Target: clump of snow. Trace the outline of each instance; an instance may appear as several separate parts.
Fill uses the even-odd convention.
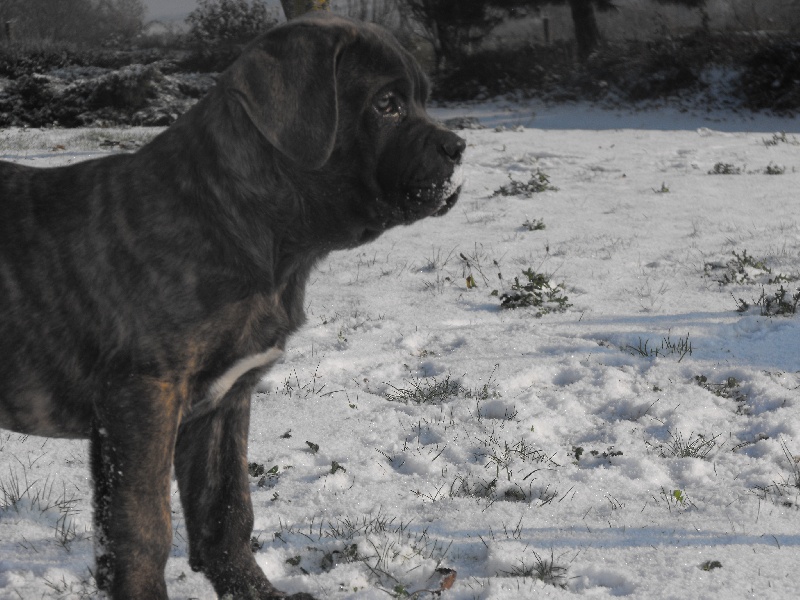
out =
[[[447,198],[458,191],[463,185],[465,180],[464,167],[459,164],[454,169],[450,177],[442,187],[442,191],[441,193],[444,198]]]

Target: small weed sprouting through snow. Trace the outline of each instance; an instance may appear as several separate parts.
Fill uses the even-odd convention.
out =
[[[520,559],[519,566],[513,566],[510,571],[501,571],[497,574],[509,577],[520,577],[524,578],[529,577],[536,579],[547,585],[551,585],[565,590],[567,586],[567,567],[556,564],[551,550],[551,559],[543,558],[533,550],[534,560],[530,563],[526,563],[524,559]]]
[[[715,175],[736,175],[741,174],[742,170],[741,168],[728,163],[718,162],[714,166],[711,170],[708,171],[708,174]]]
[[[760,307],[760,316],[790,316],[797,313],[797,308],[800,303],[800,288],[797,288],[792,294],[781,285],[779,289],[769,296],[763,288],[761,294],[757,299],[753,300],[753,305]],[[735,299],[737,303],[737,312],[745,312],[750,309],[751,304],[741,298]]]
[[[527,218],[523,224],[522,227],[528,231],[537,231],[544,230],[546,227],[542,219],[533,219]]]
[[[786,480],[787,486],[800,491],[800,456],[793,455],[788,446],[785,440],[781,437],[780,442],[781,447],[788,462],[791,470],[790,476]]]
[[[94,577],[89,574],[77,581],[67,581],[66,577],[62,575],[60,580],[51,580],[46,577],[43,578],[44,583],[55,595],[54,597],[60,599],[74,599],[79,600],[89,598],[98,598],[99,592],[95,583]]]
[[[680,338],[676,341],[672,341],[669,333],[662,340],[660,348],[648,347],[649,343],[649,339],[643,341],[639,338],[638,346],[627,345],[624,350],[635,356],[651,357],[655,358],[673,356],[677,355],[679,363],[687,354],[691,356],[693,351],[692,344],[689,338],[689,332],[685,338]]]
[[[710,453],[717,445],[716,441],[719,435],[715,435],[711,437],[707,437],[701,434],[690,434],[688,438],[684,438],[680,432],[674,433],[669,431],[670,439],[667,443],[661,444],[656,448],[659,454],[663,458],[695,458],[706,459]]]
[[[673,508],[681,510],[692,508],[697,508],[695,504],[689,498],[684,490],[678,489],[668,490],[662,486],[660,494],[660,498],[665,501],[668,509],[671,513]],[[659,501],[654,495],[653,497],[657,504],[661,504]]]
[[[699,568],[704,571],[711,571],[718,568],[722,568],[722,562],[715,560],[708,560],[710,561],[705,561],[701,564]]]
[[[563,295],[564,288],[563,284],[552,286],[548,275],[535,272],[530,268],[521,272],[525,279],[521,281],[519,277],[514,277],[514,282],[511,286],[511,292],[500,295],[501,308],[511,308],[534,307],[539,309],[536,314],[537,318],[553,312],[565,312],[571,305],[567,296]],[[492,295],[497,296],[499,291],[493,290]]]
[[[550,180],[548,175],[537,169],[536,173],[526,182],[522,182],[515,180],[509,175],[509,183],[498,188],[492,195],[492,197],[500,196],[522,196],[528,198],[534,194],[546,191],[558,191],[558,188],[550,184]]]
[[[387,400],[396,402],[422,404],[441,404],[455,398],[475,399],[479,402],[498,397],[499,393],[494,388],[491,375],[488,382],[477,388],[471,389],[464,386],[452,378],[451,374],[447,374],[444,378],[438,379],[434,377],[426,378],[419,378],[407,381],[410,387],[401,388],[388,384],[393,391],[384,394]]]
[[[17,473],[12,471],[7,480],[0,480],[0,516],[5,512],[13,511],[17,513],[24,511],[33,515],[40,514],[45,521],[50,523],[54,531],[54,536],[56,543],[69,553],[73,541],[84,539],[84,535],[77,531],[77,527],[74,518],[78,513],[75,505],[80,501],[76,498],[68,497],[66,487],[54,499],[54,482],[46,479],[41,486],[37,485],[37,480],[30,484],[27,480],[27,471],[23,475],[22,481]]]
[[[262,488],[266,487],[273,488],[277,483],[280,475],[278,465],[273,465],[268,471],[265,465],[254,462],[248,463],[248,471],[251,477],[258,479],[257,485]]]
[[[396,598],[415,598],[421,596],[423,592],[437,595],[450,586],[455,576],[455,571],[447,569],[448,581],[440,582],[439,589],[412,591],[412,582],[407,580],[408,575],[425,562],[433,562],[438,573],[450,547],[429,534],[427,528],[420,531],[409,522],[397,521],[380,512],[375,516],[352,519],[339,517],[334,521],[311,523],[307,533],[282,525],[281,530],[275,534],[275,539],[286,544],[290,538],[303,539],[308,554],[291,556],[285,562],[305,574],[312,572],[329,572],[339,564],[360,563],[369,571],[368,577],[377,588]]]
[[[704,263],[704,273],[706,277],[717,276],[714,280],[721,286],[732,284],[747,284],[761,282],[772,272],[763,259],[759,260],[748,255],[746,249],[740,254],[732,252],[734,258],[724,263],[718,262]],[[781,280],[790,280],[784,276],[778,275],[773,279],[768,277],[766,283],[772,283]]]
[[[390,384],[393,392],[388,392],[384,395],[388,400],[396,402],[422,404],[439,404],[460,396],[464,388],[457,382],[452,380],[449,374],[442,379],[431,378],[427,379],[418,379],[409,381],[410,388],[398,388]]]
[[[764,174],[771,175],[781,175],[785,173],[786,167],[780,166],[771,163],[764,169]]]
[[[766,486],[755,486],[752,491],[762,500],[769,499],[783,507],[796,509],[800,508],[800,455],[793,454],[784,439],[780,438],[779,443],[788,463],[790,472],[788,476],[784,475]],[[740,447],[752,444],[750,443],[742,443]],[[768,439],[766,435],[757,440]]]
[[[780,132],[772,135],[772,138],[765,138],[762,140],[765,147],[771,147],[776,146],[782,143],[796,146],[800,144],[797,139],[794,135],[790,141],[787,136],[785,132]]]
[[[735,377],[728,377],[723,383],[711,383],[705,375],[698,375],[693,378],[697,384],[704,389],[719,397],[734,400],[737,404],[737,414],[745,414],[747,411],[746,403],[747,397],[741,392],[740,383]]]

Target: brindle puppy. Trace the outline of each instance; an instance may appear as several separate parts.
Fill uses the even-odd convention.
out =
[[[329,252],[369,242],[388,228],[445,212],[456,201],[463,140],[431,121],[424,109],[429,84],[416,63],[384,29],[318,13],[283,25],[258,38],[220,78],[218,86],[176,123],[135,154],[113,156],[52,169],[36,169],[0,162],[0,427],[42,436],[91,437],[98,585],[114,598],[159,599],[168,597],[163,573],[170,547],[170,471],[174,463],[189,536],[191,566],[208,576],[219,596],[262,599],[283,597],[258,568],[249,544],[253,521],[246,461],[251,390],[281,354],[288,336],[303,323],[303,292],[312,266]]]

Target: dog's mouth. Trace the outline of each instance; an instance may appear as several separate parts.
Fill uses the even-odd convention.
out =
[[[440,188],[426,188],[422,190],[415,190],[405,195],[399,202],[395,202],[390,205],[384,204],[384,218],[362,229],[359,234],[357,244],[362,244],[372,241],[381,235],[384,231],[398,225],[408,225],[430,216],[436,217],[444,215],[456,204],[462,188],[459,186],[453,190],[448,189],[450,195],[443,195]]]
[[[359,230],[357,243],[362,244],[377,238],[382,232],[399,225],[408,225],[428,217],[445,215],[456,204],[463,186],[463,174],[459,164],[447,179],[426,183],[418,182],[396,190],[394,194],[377,198],[373,207],[374,211],[363,229]]]
[[[459,197],[461,190],[460,186],[455,192],[445,199],[445,201],[441,208],[440,208],[431,215],[436,217],[441,216],[447,213],[456,203]]]
[[[461,165],[457,165],[453,170],[449,178],[442,182],[418,188],[408,196],[412,204],[406,208],[410,213],[418,213],[409,220],[415,220],[429,216],[441,216],[445,214],[456,204],[464,183],[464,177]]]

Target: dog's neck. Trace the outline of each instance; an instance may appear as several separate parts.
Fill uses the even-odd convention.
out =
[[[146,162],[148,170],[158,172],[165,185],[173,185],[176,208],[190,211],[206,224],[204,234],[218,238],[210,240],[219,251],[214,260],[231,266],[231,270],[273,289],[293,276],[286,265],[297,266],[298,248],[292,248],[291,232],[301,223],[301,200],[288,184],[278,176],[280,158],[255,129],[247,126],[238,108],[222,98],[210,98],[214,94],[222,94],[220,90],[214,90],[179,120],[137,153],[137,159]],[[293,261],[281,260],[284,253],[293,253]],[[307,262],[313,263],[317,257],[309,256]],[[279,204],[271,198],[284,198]]]
[[[245,267],[253,270],[252,275],[272,286],[286,282],[299,269],[307,271],[319,260],[333,250],[353,247],[373,240],[380,232],[368,232],[359,224],[363,219],[355,213],[360,199],[336,191],[342,187],[339,182],[353,168],[346,165],[328,165],[318,170],[301,169],[268,143],[251,122],[239,104],[216,89],[191,109],[191,119],[186,115],[139,152],[153,160],[153,168],[169,163],[171,170],[182,168],[184,176],[164,175],[188,183],[178,191],[179,201],[192,204],[217,235],[221,236],[221,258],[236,265],[238,271]],[[329,196],[324,202],[307,203],[306,196],[319,193],[320,188]],[[310,214],[308,207],[313,204],[317,213]]]

